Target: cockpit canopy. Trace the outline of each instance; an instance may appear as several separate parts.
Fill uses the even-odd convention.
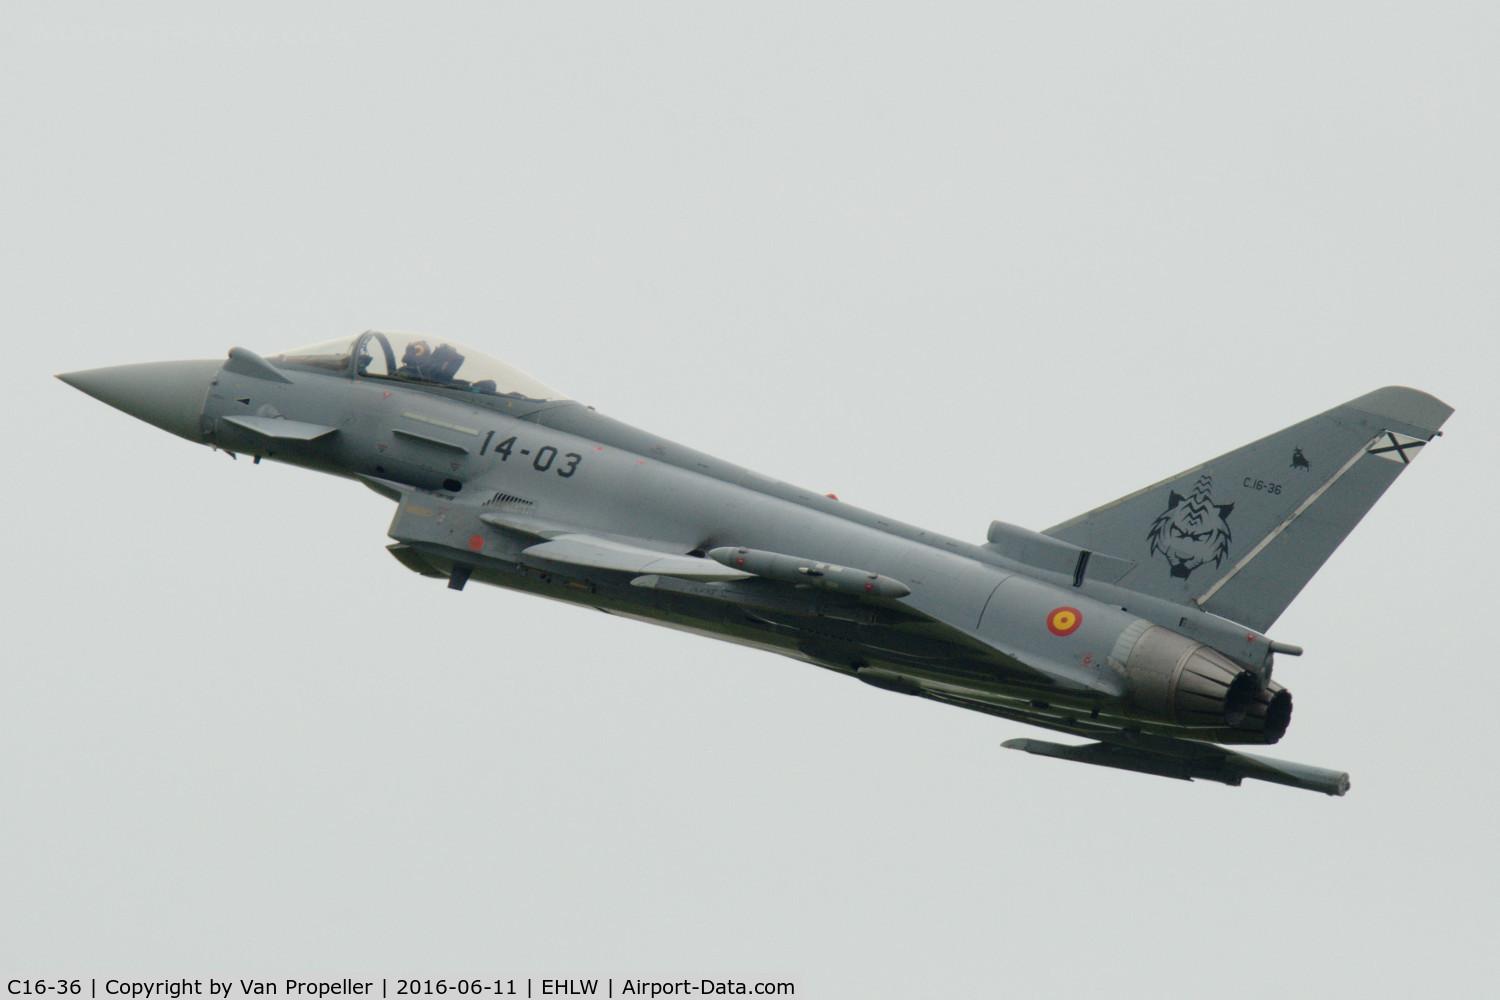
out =
[[[457,391],[537,401],[563,400],[567,397],[498,359],[449,340],[410,333],[368,331],[356,337],[332,341],[287,351],[267,358],[274,363],[320,369],[345,375],[433,385]]]

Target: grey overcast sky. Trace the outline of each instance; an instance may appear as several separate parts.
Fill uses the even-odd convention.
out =
[[[440,976],[791,980],[805,997],[1479,996],[1496,981],[1496,678],[1497,74],[1500,15],[1493,3],[1031,4],[76,4],[11,2],[0,13],[0,317],[6,332],[3,655],[0,671],[0,977]],[[1298,710],[1277,755],[1352,772],[1344,800],[1255,783],[1237,789],[1088,768],[1001,750],[1000,741],[1041,731],[875,690],[792,661],[498,590],[448,592],[383,553],[390,503],[357,485],[195,448],[68,389],[53,373],[137,361],[221,356],[234,344],[267,353],[372,327],[425,330],[485,349],[619,419],[846,501],[977,542],[995,517],[1040,529],[1385,383],[1430,390],[1459,411],[1272,631],[1308,654],[1278,665]]]

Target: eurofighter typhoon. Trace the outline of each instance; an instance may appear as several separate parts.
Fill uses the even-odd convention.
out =
[[[1277,743],[1291,723],[1292,695],[1272,678],[1273,657],[1303,652],[1265,633],[1331,553],[1440,428],[1453,409],[1428,394],[1405,387],[1382,388],[1041,532],[994,521],[982,546],[948,538],[783,483],[612,420],[484,353],[439,338],[374,331],[265,358],[238,346],[224,360],[156,362],[73,372],[59,378],[111,406],[196,443],[355,479],[396,503],[388,550],[405,567],[460,591],[471,581],[525,591],[784,654],[880,687],[1088,739],[1070,744],[1025,738],[1002,744],[1032,754],[1158,775],[1239,785],[1246,777],[1342,796],[1349,786],[1348,774],[1228,748]]]

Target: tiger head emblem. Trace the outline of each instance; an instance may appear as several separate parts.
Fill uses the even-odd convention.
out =
[[[1232,538],[1227,519],[1233,511],[1234,504],[1214,504],[1211,492],[1211,477],[1206,475],[1198,479],[1191,493],[1186,497],[1174,491],[1170,492],[1167,508],[1155,519],[1147,535],[1151,554],[1161,554],[1167,559],[1172,577],[1186,579],[1199,567],[1209,562],[1219,566],[1227,555]]]

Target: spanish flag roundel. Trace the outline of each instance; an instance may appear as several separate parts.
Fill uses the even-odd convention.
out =
[[[1047,617],[1047,626],[1050,632],[1058,637],[1070,635],[1080,627],[1082,622],[1082,615],[1078,609],[1064,606],[1054,609]]]

